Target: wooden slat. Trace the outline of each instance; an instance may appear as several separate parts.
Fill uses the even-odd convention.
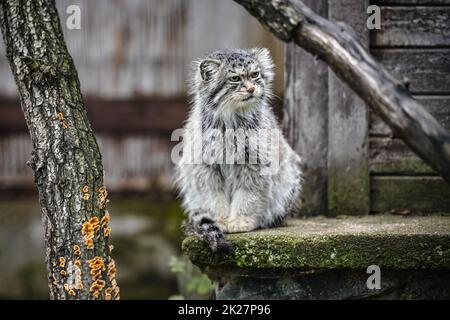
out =
[[[66,43],[76,65],[83,94],[108,99],[127,99],[141,95],[170,97],[184,95],[186,91],[186,84],[191,72],[190,64],[192,60],[198,58],[208,52],[216,49],[253,46],[262,46],[274,49],[283,47],[281,42],[277,40],[244,10],[232,1],[214,0],[137,0],[127,1],[57,0],[57,5]],[[3,41],[0,41],[0,96],[17,96],[17,90],[6,59]],[[81,10],[81,30],[68,30],[66,26],[66,8],[70,5],[79,5]],[[283,57],[282,50],[271,50],[280,73],[274,81],[277,89],[282,86],[282,69]]]
[[[152,190],[168,192],[172,189],[173,164],[170,157],[170,152],[172,144],[167,137],[156,137],[141,135],[129,135],[118,137],[107,136],[100,134],[97,138],[103,159],[105,172],[105,181],[110,191],[147,191]],[[33,171],[26,164],[31,155],[32,145],[29,135],[25,133],[5,135],[0,135],[0,190],[26,190],[35,189],[33,178]]]
[[[450,96],[417,96],[416,98],[422,102],[424,107],[438,120],[441,125],[450,130]],[[390,128],[376,115],[372,112],[370,112],[370,134],[378,136],[394,136]]]
[[[160,134],[167,135],[173,130],[182,126],[189,107],[186,98],[180,98],[166,99],[150,98],[123,100],[110,100],[91,98],[86,99],[88,114],[94,129],[97,132],[111,134],[141,133]],[[15,99],[0,98],[0,134],[5,134],[17,132],[27,132],[26,124],[20,106],[20,102]]]
[[[119,135],[137,133],[137,134],[146,133],[153,135],[164,135],[166,138],[175,128],[181,128],[189,110],[188,98],[183,97],[165,98],[140,98],[116,100],[93,98],[88,97],[86,100],[89,118],[96,133],[101,133],[113,135]],[[18,133],[27,132],[26,124],[20,107],[20,103],[18,99],[0,97],[0,134]],[[275,114],[281,119],[282,115],[281,105],[283,101],[275,100],[272,105]]]
[[[411,6],[420,5],[450,5],[450,0],[372,0],[370,4],[381,5],[402,5],[406,6],[407,5]]]
[[[407,78],[410,83],[410,91],[416,94],[450,94],[450,49],[376,49],[371,51],[377,59],[395,76],[400,80]]]
[[[316,59],[297,45],[290,43],[285,46],[285,78],[284,111],[283,125],[289,142],[296,152],[301,155],[304,164],[303,169],[304,178],[301,214],[308,215],[324,214],[327,210],[327,170],[328,136],[328,68],[325,63]],[[308,0],[304,3],[320,15],[327,17],[328,13],[328,0]]]
[[[399,139],[381,138],[370,138],[370,173],[375,174],[418,175],[436,175],[435,171],[420,158],[412,152],[410,148],[405,143]]]
[[[376,176],[371,179],[371,211],[376,212],[384,212],[397,209],[408,209],[414,212],[450,212],[450,187],[441,177],[380,177]]]
[[[381,29],[371,31],[371,47],[380,47],[393,46],[397,47],[420,46],[450,46],[450,7],[441,6],[437,7],[381,7]]]
[[[355,95],[349,87],[340,81],[334,73],[329,72],[329,138],[328,171],[328,208],[330,215],[345,213],[350,214],[364,214],[369,212],[369,182],[368,157],[368,109],[360,98]],[[334,21],[344,21],[352,26],[362,43],[368,46],[368,30],[366,26],[366,9],[369,1],[353,0],[329,1],[329,18]]]

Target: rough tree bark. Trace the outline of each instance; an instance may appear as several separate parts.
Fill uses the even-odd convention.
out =
[[[29,164],[34,171],[36,184],[38,189],[45,235],[46,259],[51,299],[119,299],[119,290],[115,278],[115,265],[109,254],[112,248],[108,244],[110,229],[108,225],[109,215],[106,209],[107,192],[103,182],[103,168],[101,155],[87,116],[75,67],[66,47],[54,0],[38,0],[34,1],[14,0],[1,0],[0,5],[0,23],[7,50],[7,56],[19,90],[21,104],[30,133],[34,148]]]
[[[317,56],[326,61],[339,78],[345,82],[388,124],[395,134],[405,142],[450,184],[450,133],[437,122],[409,92],[406,85],[398,81],[380,64],[376,61],[358,41],[352,29],[343,23],[334,23],[317,15],[300,0],[234,0],[245,8],[280,39],[286,42],[294,42],[312,54]]]

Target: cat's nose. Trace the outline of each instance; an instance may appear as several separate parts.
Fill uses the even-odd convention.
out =
[[[253,86],[249,86],[251,87],[247,87],[247,92],[250,93],[254,93],[255,89],[255,87]]]

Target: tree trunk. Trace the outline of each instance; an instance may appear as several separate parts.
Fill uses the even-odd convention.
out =
[[[21,104],[34,147],[29,165],[34,170],[35,180],[38,189],[45,233],[46,259],[51,299],[119,299],[119,290],[115,278],[115,265],[109,254],[112,248],[108,244],[110,229],[108,225],[109,215],[106,209],[107,192],[103,182],[103,168],[101,155],[87,116],[75,67],[66,47],[54,1],[50,0],[1,0],[0,5],[0,23],[7,50],[7,56],[19,90]]]
[[[406,86],[391,76],[383,66],[376,61],[358,41],[353,29],[342,23],[334,23],[317,15],[299,0],[233,0],[243,6],[266,27],[282,40],[286,42],[292,41],[314,55],[318,56],[326,61],[339,78],[345,82],[388,124],[395,134],[405,142],[450,184],[450,133],[439,124],[408,91]]]

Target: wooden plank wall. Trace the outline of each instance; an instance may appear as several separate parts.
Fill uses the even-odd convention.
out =
[[[283,84],[283,45],[237,4],[232,1],[214,0],[106,0],[102,1],[82,0],[56,0],[67,45],[77,67],[83,94],[86,98],[89,116],[97,135],[105,164],[106,182],[110,190],[123,191],[170,190],[172,167],[170,156],[170,134],[172,130],[181,126],[187,111],[186,84],[190,71],[190,62],[208,51],[224,48],[261,46],[270,48],[277,67],[275,87],[280,91]],[[0,39],[0,148],[0,189],[5,190],[13,188],[34,188],[31,169],[26,166],[32,148],[18,102],[17,91],[6,57],[3,43]],[[81,10],[81,30],[68,30],[66,26],[67,8],[71,4],[79,5]]]
[[[364,214],[369,212],[369,187],[368,152],[368,110],[362,100],[344,83],[330,70],[329,75],[329,102],[328,119],[329,123],[328,160],[328,215],[347,214]],[[366,24],[366,9],[369,1],[361,0],[342,0],[340,1],[329,1],[329,19],[333,21],[343,21],[355,31],[360,42],[368,48],[369,44],[369,34]]]
[[[380,0],[371,2],[381,7],[381,30],[372,31],[370,35],[371,51],[390,71],[400,79],[407,81],[412,92],[437,119],[441,124],[450,130],[450,0]],[[429,212],[450,211],[450,187],[426,164],[414,154],[410,150],[403,142],[393,135],[391,131],[378,117],[371,113],[370,118],[370,140],[371,210],[375,212],[411,210]]]
[[[304,185],[302,195],[302,205],[300,215],[315,215],[327,213],[328,155],[328,67],[325,62],[320,61],[295,44],[291,43],[286,45],[285,54],[285,82],[283,126],[288,140],[294,150],[301,155],[303,162]],[[317,13],[328,18],[328,1],[307,0],[303,2]]]
[[[170,151],[171,145],[168,139],[159,137],[140,135],[112,136],[98,133],[97,138],[103,158],[106,175],[105,181],[110,191],[132,192],[157,191],[165,194],[172,190],[171,178],[172,172],[172,163],[170,157]],[[32,146],[28,133],[16,133],[0,135],[0,191],[27,190],[33,190],[34,186],[32,169],[25,165],[30,158]]]
[[[116,0],[93,1],[89,0],[56,0],[67,45],[76,65],[84,95],[113,99],[126,99],[138,96],[148,96],[169,97],[186,95],[186,82],[189,76],[191,61],[212,50],[224,48],[263,46],[270,48],[281,75],[276,78],[276,87],[281,91],[283,80],[283,45],[237,4],[232,1],[214,0]],[[0,96],[16,96],[16,89],[4,53],[3,41],[0,41]],[[81,10],[81,30],[68,30],[65,23],[68,16],[65,9],[72,4],[79,5]]]
[[[394,136],[388,126],[370,111],[358,97],[329,70],[325,80],[323,76],[327,72],[309,55],[292,45],[286,45],[286,58],[284,123],[287,134],[293,146],[305,159],[304,214],[325,213],[329,215],[344,214],[365,214],[371,212],[450,212],[450,187],[426,164],[411,151],[401,140]],[[353,0],[331,1],[323,0],[307,2],[315,10],[327,8],[328,12],[320,12],[330,19],[343,22],[353,27],[363,44],[367,45],[378,60],[399,79],[408,82],[413,95],[446,127],[450,129],[450,0],[387,0],[369,1]],[[369,4],[379,5],[381,9],[381,30],[369,31],[366,26],[367,17],[366,10]],[[327,165],[322,165],[324,159],[328,159]]]

